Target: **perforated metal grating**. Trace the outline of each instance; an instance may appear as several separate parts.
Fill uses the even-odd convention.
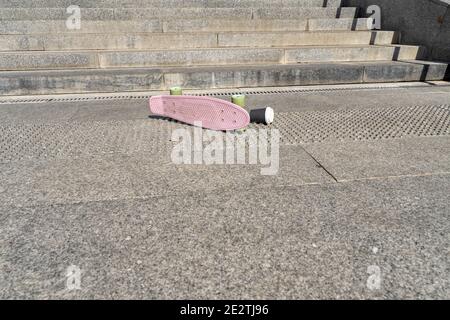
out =
[[[56,158],[97,155],[102,154],[121,153],[125,154],[139,152],[158,152],[168,147],[172,124],[166,121],[150,120],[141,120],[137,121],[118,121],[96,122],[76,122],[33,124],[27,123],[23,124],[5,125],[0,125],[0,162],[37,158]]]
[[[170,140],[173,130],[179,128],[193,129],[192,127],[164,119],[153,118],[142,120],[118,121],[100,121],[52,123],[21,123],[0,125],[0,162],[8,162],[18,160],[42,158],[87,157],[102,154],[126,154],[144,152],[169,152],[174,145]],[[269,127],[261,125],[251,124],[249,128],[276,128],[280,130],[282,145],[292,145],[310,143],[355,140],[359,141],[412,137],[441,136],[450,136],[450,105],[439,105],[435,106],[387,107],[298,112],[277,113],[275,124]]]
[[[283,144],[309,143],[348,140],[373,140],[414,137],[450,135],[450,105],[441,105],[439,106],[383,107],[363,109],[349,109],[305,112],[294,112],[278,117],[275,127],[280,128]]]

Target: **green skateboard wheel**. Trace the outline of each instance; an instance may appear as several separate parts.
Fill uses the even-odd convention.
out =
[[[170,95],[175,96],[180,96],[184,93],[182,93],[182,88],[180,87],[173,87],[171,88],[170,89]]]
[[[244,108],[246,107],[246,96],[244,95],[233,95],[231,101],[232,103],[241,107]]]

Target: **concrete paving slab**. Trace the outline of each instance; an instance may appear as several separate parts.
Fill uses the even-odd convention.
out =
[[[126,100],[122,99],[106,99],[108,100],[92,101],[52,102],[43,103],[19,104],[0,105],[0,123],[4,124],[29,122],[36,123],[45,123],[73,121],[73,122],[96,121],[133,120],[142,120],[148,118],[150,113],[148,103],[148,99],[142,99],[136,100],[130,99]]]
[[[325,298],[417,298],[448,299],[450,295],[448,273],[448,236],[450,232],[447,191],[450,186],[448,177],[440,176],[284,188],[269,188],[229,190],[218,193],[197,193],[190,197],[176,196],[138,200],[95,202],[77,204],[29,207],[1,207],[0,242],[3,248],[0,294],[2,298],[108,298],[185,299],[220,298],[225,299],[248,298],[274,299]],[[78,265],[82,271],[81,290],[73,292],[65,291],[65,271],[69,265]],[[380,271],[380,286],[375,288],[367,284],[373,268]]]
[[[171,156],[172,149],[167,143],[167,147],[161,145],[160,150],[150,150],[132,154],[121,154],[122,149],[118,147],[102,154],[93,154],[89,156],[70,156],[48,160],[36,159],[1,164],[0,177],[2,181],[0,200],[4,205],[74,203],[80,202],[176,195],[184,194],[188,196],[202,192],[220,193],[224,190],[231,190],[245,187],[250,189],[262,186],[270,187],[325,183],[334,183],[333,179],[299,146],[282,148],[280,155],[280,166],[277,176],[261,176],[261,168],[269,167],[265,165],[246,165],[230,164],[205,166],[201,165],[176,165],[172,163]]]
[[[347,132],[342,141],[281,146],[281,167],[278,176],[262,177],[258,166],[173,166],[169,156],[173,145],[167,133],[181,124],[148,118],[147,99],[98,101],[85,101],[0,105],[1,154],[12,156],[0,166],[0,298],[46,298],[237,299],[365,298],[376,299],[450,299],[448,193],[450,187],[449,154],[450,138],[439,134],[436,124],[423,122],[428,128],[405,122],[404,130],[413,129],[418,135],[432,132],[434,137],[377,140],[377,135],[367,140],[352,141],[349,134],[359,127],[353,124],[355,115],[375,113],[385,109],[393,112],[381,113],[380,120],[391,121],[397,109],[388,109],[386,105],[396,105],[401,110],[419,104],[423,108],[441,106],[438,118],[448,120],[448,87],[392,90],[321,92],[286,95],[249,95],[249,103],[255,107],[268,102],[274,105],[287,130],[290,125],[287,119],[302,119],[310,115],[348,114]],[[81,291],[66,291],[66,269],[73,265],[81,268]],[[301,135],[303,131],[292,127],[292,136]]]
[[[450,137],[421,137],[421,138],[378,141],[354,142],[348,142],[318,143],[306,145],[303,147],[334,176],[339,181],[376,178],[392,176],[415,175],[446,174],[450,173]]]

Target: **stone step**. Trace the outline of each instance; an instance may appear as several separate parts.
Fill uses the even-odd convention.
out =
[[[346,63],[342,62],[328,63],[313,63],[286,65],[246,66],[239,65],[222,67],[144,68],[68,70],[40,71],[6,71],[0,72],[0,95],[10,95],[60,94],[67,93],[110,92],[165,90],[177,84],[187,89],[201,89],[279,86],[370,83],[406,81],[431,81],[442,80],[450,75],[448,64],[423,61],[380,61],[378,62],[360,62]]]
[[[162,24],[164,32],[200,32],[247,31],[325,31],[360,30],[369,30],[371,19],[363,18],[356,19],[354,18],[329,18],[327,19],[318,19],[290,20],[286,19],[282,20],[263,19],[253,20],[230,20],[214,19],[202,20],[196,19],[186,20],[174,20],[164,21]]]
[[[315,46],[319,45],[326,46],[353,45],[360,45],[375,44],[382,45],[396,43],[398,39],[398,33],[391,31],[335,31],[331,32],[307,32],[259,33],[246,32],[224,33],[218,35],[218,43],[220,47],[255,47],[278,46],[294,46],[298,45],[307,46]]]
[[[82,21],[95,20],[109,21],[110,20],[129,20],[172,19],[187,19],[223,18],[230,19],[294,19],[317,18],[354,18],[358,16],[358,8],[348,7],[339,8],[333,7],[276,7],[272,8],[184,8],[176,9],[176,15],[173,8],[81,8],[81,17]],[[67,20],[71,15],[67,13],[66,8],[5,8],[0,10],[0,20]]]
[[[304,46],[313,46],[366,45],[372,44],[385,45],[397,43],[398,33],[390,31],[335,31],[311,32],[236,32],[214,33],[176,33],[122,34],[58,34],[22,35],[6,35],[0,36],[0,51],[25,51],[30,50],[34,51],[41,50],[51,51],[96,50],[120,50],[135,49],[139,50],[152,49],[182,49],[228,47],[265,47]]]
[[[326,47],[254,48],[200,49],[190,50],[117,51],[113,52],[109,51],[67,52],[36,52],[30,53],[16,52],[0,53],[0,70],[7,71],[45,69],[92,68],[162,67],[173,66],[202,66],[266,64],[283,64],[318,62],[368,61],[411,60],[424,58],[424,52],[419,46],[370,46]]]
[[[345,4],[343,0],[251,0],[35,0],[31,1],[17,0],[0,0],[0,8],[65,8],[71,5],[77,5],[84,8],[144,8],[148,7],[175,8],[233,8],[240,7],[244,8],[267,7],[321,7],[325,6],[330,7],[339,7]]]
[[[0,21],[0,35],[17,34],[59,34],[64,33],[71,34],[102,33],[106,34],[117,33],[151,33],[174,32],[228,32],[237,31],[248,32],[255,31],[259,32],[302,31],[335,31],[358,30],[369,30],[371,19],[363,18],[356,19],[352,18],[328,18],[326,19],[285,19],[281,20],[277,19],[195,19],[132,21],[83,21],[80,30],[71,30],[67,28],[65,20],[43,21],[30,21],[26,20],[12,21]]]
[[[363,46],[311,47],[292,48],[284,49],[284,63],[301,63],[324,62],[337,62],[366,61],[411,60],[424,59],[426,56],[426,51],[425,47],[405,45],[397,45],[383,46],[374,45],[370,46]]]

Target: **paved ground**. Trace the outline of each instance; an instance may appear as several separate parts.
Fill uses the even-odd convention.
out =
[[[250,107],[269,105],[277,110],[277,120],[273,128],[281,130],[280,171],[276,176],[261,176],[260,165],[233,165],[194,166],[172,164],[170,156],[174,143],[169,140],[174,128],[191,128],[161,119],[150,118],[146,99],[0,104],[0,298],[120,298],[171,299],[221,298],[226,299],[377,298],[450,298],[449,246],[450,224],[450,86],[428,86],[418,88],[352,90],[256,95],[249,96]],[[73,265],[81,268],[81,290],[67,290],[67,268]]]

